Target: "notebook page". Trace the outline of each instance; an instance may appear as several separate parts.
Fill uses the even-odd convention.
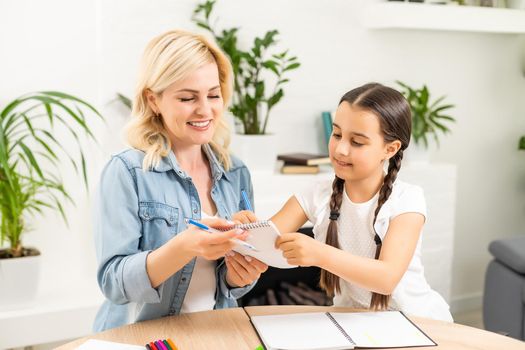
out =
[[[390,347],[429,346],[437,345],[406,318],[403,314],[398,311],[383,311],[378,312],[343,313],[329,312],[332,316],[353,340],[357,347],[385,348]]]
[[[251,320],[261,339],[268,349],[291,350],[321,350],[352,349],[352,345],[330,320],[325,313],[301,313],[299,314],[252,316]]]
[[[258,249],[254,251],[246,247],[239,245],[235,246],[233,250],[243,255],[246,255],[254,257],[268,265],[279,268],[293,268],[297,266],[288,264],[286,260],[282,255],[282,251],[276,248],[275,247],[275,241],[280,235],[280,234],[276,226],[270,221],[263,221],[255,223],[235,226],[240,228],[248,229],[249,235],[246,241]]]

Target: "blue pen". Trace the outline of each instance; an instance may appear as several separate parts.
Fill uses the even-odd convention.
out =
[[[186,218],[185,221],[188,224],[190,224],[210,233],[222,233],[225,231],[221,231],[210,227],[202,223],[195,220]],[[252,245],[244,241],[240,240],[236,238],[233,238],[230,240],[238,244],[246,247],[252,250],[257,251],[257,249]]]
[[[245,206],[246,209],[253,212],[253,209],[250,202],[245,190],[241,190],[241,195],[243,199]]]

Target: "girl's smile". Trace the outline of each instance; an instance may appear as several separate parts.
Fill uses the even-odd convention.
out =
[[[348,163],[343,161],[341,161],[334,157],[333,160],[334,158],[334,162],[337,166],[344,167],[352,167],[353,165],[352,163]]]

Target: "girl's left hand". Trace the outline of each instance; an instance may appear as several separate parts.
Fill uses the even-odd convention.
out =
[[[323,249],[326,245],[304,234],[296,232],[291,233],[283,233],[276,241],[276,247],[283,251],[283,255],[287,260],[288,263],[292,265],[305,266],[320,266]]]
[[[259,278],[261,274],[267,270],[268,266],[257,259],[248,256],[244,256],[234,251],[231,251],[225,255],[225,262],[227,267],[226,280],[228,284],[233,287],[243,287],[250,284]]]
[[[239,224],[245,224],[255,222],[258,220],[254,213],[252,211],[244,210],[243,211],[235,212],[237,213],[233,214],[232,219],[235,223]]]

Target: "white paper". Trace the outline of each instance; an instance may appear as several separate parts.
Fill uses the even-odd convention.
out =
[[[384,311],[382,312],[339,313],[329,312],[332,316],[353,340],[357,347],[361,347],[384,348],[388,347],[431,346],[435,344],[402,314],[396,311]]]
[[[77,348],[79,350],[137,350],[145,350],[144,346],[133,345],[113,342],[99,340],[91,339],[86,342]]]
[[[278,315],[252,316],[251,320],[264,344],[270,349],[289,350],[327,350],[361,348],[386,348],[424,346],[432,346],[437,345],[405,317],[400,311],[386,311],[384,312],[328,313],[322,312]]]
[[[254,316],[250,317],[252,322],[263,342],[268,349],[297,350],[324,350],[351,349],[352,345],[344,336],[324,313],[298,313],[300,314]]]
[[[235,246],[233,250],[243,255],[246,255],[254,257],[268,265],[279,268],[293,268],[298,266],[288,264],[280,249],[275,248],[275,241],[281,235],[277,227],[270,221],[266,221],[267,225],[262,225],[260,227],[249,229],[249,235],[246,241],[258,249],[254,251],[244,246],[240,245]]]

